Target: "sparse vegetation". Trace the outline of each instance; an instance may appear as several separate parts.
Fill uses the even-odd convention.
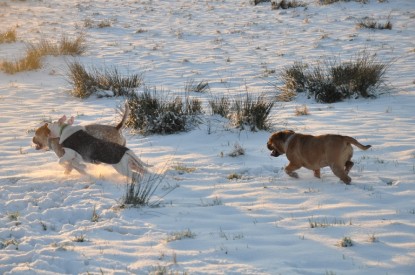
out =
[[[20,215],[20,213],[18,212],[11,212],[13,213],[9,213],[8,216],[9,220],[12,221],[17,221],[17,220]]]
[[[248,94],[247,93],[245,99],[236,99],[232,107],[232,111],[231,119],[235,126],[241,129],[245,129],[247,126],[251,131],[264,130],[268,130],[270,127],[268,120],[268,117],[274,104],[273,101],[266,100],[264,96],[259,96],[255,98]]]
[[[194,79],[189,79],[185,84],[185,92],[188,93],[192,92],[201,93],[207,92],[209,90],[209,86],[208,82],[204,81],[202,81],[198,83],[196,83]]]
[[[273,10],[281,9],[285,9],[301,7],[305,7],[307,6],[306,3],[301,2],[294,0],[279,0],[281,1],[276,0],[271,2],[271,6]]]
[[[1,62],[0,67],[3,71],[9,74],[14,74],[19,72],[26,71],[35,70],[41,68],[41,58],[44,56],[51,55],[55,56],[60,55],[79,55],[83,53],[86,49],[85,40],[82,34],[72,40],[64,36],[59,43],[55,44],[48,40],[43,39],[37,44],[28,44],[27,46],[26,53],[24,57],[18,60],[14,61],[5,61]]]
[[[80,234],[82,235],[77,235],[73,238],[73,242],[85,242],[86,240],[86,238],[84,234]]]
[[[170,233],[166,239],[167,242],[170,242],[178,240],[193,238],[197,235],[190,231],[190,229],[186,229],[186,230],[175,232]]]
[[[92,215],[91,220],[93,222],[98,222],[100,218],[100,217],[96,211],[96,207],[94,206]]]
[[[357,26],[359,28],[364,28],[382,30],[386,29],[391,30],[392,28],[392,24],[390,20],[389,19],[384,23],[380,23],[374,19],[369,17],[367,17],[358,21]]]
[[[11,246],[15,246],[15,249],[18,250],[18,244],[17,240],[13,239],[7,239],[0,242],[0,249],[1,249],[8,248],[6,247],[13,245]]]
[[[180,174],[189,173],[193,172],[197,169],[193,167],[188,167],[184,165],[180,164],[177,164],[172,167],[172,168]]]
[[[318,0],[318,2],[322,5],[328,5],[339,2],[348,2],[352,1],[361,3],[365,4],[368,3],[369,0]]]
[[[360,52],[355,59],[348,62],[341,63],[337,60],[326,60],[322,64],[318,64],[312,68],[308,65],[297,62],[292,66],[284,69],[281,74],[281,78],[284,85],[280,88],[281,94],[289,93],[294,94],[301,92],[307,92],[309,96],[313,96],[318,102],[331,103],[338,102],[348,98],[354,97],[373,98],[381,87],[385,86],[385,75],[388,65],[377,60],[375,55],[371,55],[366,52]]]
[[[151,91],[147,89],[142,94],[132,93],[128,96],[128,102],[130,109],[130,115],[126,125],[139,131],[143,134],[170,134],[187,130],[193,125],[198,124],[198,117],[202,112],[201,102],[198,99],[187,96],[183,99],[181,96],[172,97],[166,96],[165,92],[155,90]]]
[[[211,113],[215,115],[216,114],[226,118],[228,118],[230,113],[230,102],[229,98],[223,96],[219,98],[215,98],[209,101],[209,104],[211,109]]]
[[[307,106],[305,105],[301,105],[303,106],[296,106],[295,108],[295,112],[296,116],[301,116],[308,115],[310,114]]]
[[[236,173],[232,173],[228,175],[227,178],[228,180],[241,179],[242,177],[242,175]]]
[[[158,265],[152,267],[148,274],[151,275],[188,275],[188,273],[183,271],[183,272],[174,271],[169,269],[169,267],[165,266]]]
[[[41,57],[36,50],[34,50],[29,47],[26,52],[25,56],[22,59],[14,61],[3,61],[0,65],[0,69],[9,74],[13,74],[24,71],[27,71],[39,69],[41,66]]]
[[[237,157],[245,154],[245,150],[240,144],[236,142],[234,145],[234,147],[232,151],[228,154],[228,156],[233,157]]]
[[[142,75],[140,74],[133,74],[129,76],[122,76],[117,67],[100,69],[93,67],[88,71],[82,64],[77,61],[75,61],[68,64],[69,71],[68,80],[73,87],[71,92],[73,96],[81,98],[87,98],[93,94],[103,97],[118,96],[125,96],[135,89],[141,86],[143,82]]]
[[[3,43],[9,43],[16,42],[16,37],[17,37],[15,29],[9,29],[4,32],[0,32],[0,44]]]
[[[308,220],[309,222],[310,228],[317,228],[322,227],[322,228],[331,226],[346,225],[346,222],[343,220],[335,218],[330,220],[327,218],[323,218],[317,219],[313,218],[309,218]],[[351,225],[351,220],[349,224]]]
[[[100,21],[97,25],[98,28],[102,28],[111,27],[111,21],[107,19],[105,20]]]
[[[122,198],[122,202],[121,206],[124,207],[128,206],[133,207],[144,207],[142,206],[157,207],[160,203],[160,199],[151,201],[163,178],[163,176],[155,174],[147,174],[141,178],[137,175],[127,184],[125,196]]]
[[[353,242],[351,238],[349,237],[345,237],[339,242],[339,246],[344,247],[349,247],[353,246]]]

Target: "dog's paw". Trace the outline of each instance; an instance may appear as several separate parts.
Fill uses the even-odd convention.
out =
[[[287,172],[287,174],[291,177],[298,179],[299,177],[298,173],[296,172]]]

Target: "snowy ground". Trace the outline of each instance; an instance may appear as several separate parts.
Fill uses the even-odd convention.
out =
[[[143,73],[146,85],[181,93],[187,80],[208,81],[211,93],[193,95],[206,101],[213,96],[268,93],[269,97],[276,94],[269,83],[275,82],[279,70],[297,60],[311,62],[332,56],[347,60],[360,50],[367,49],[378,54],[380,60],[392,63],[387,75],[392,91],[374,100],[357,99],[335,104],[319,104],[301,97],[290,103],[276,103],[271,119],[274,130],[288,128],[311,134],[336,133],[353,136],[364,144],[371,144],[373,148],[365,152],[355,149],[352,185],[345,186],[327,169],[323,169],[321,179],[313,178],[312,172],[302,169],[298,180],[290,178],[281,170],[288,163],[285,157],[271,158],[265,145],[270,133],[240,131],[207,113],[202,124],[192,131],[168,136],[139,136],[125,130],[128,146],[157,170],[167,169],[158,196],[175,187],[165,198],[160,208],[119,208],[127,184],[110,166],[88,166],[92,177],[82,176],[75,172],[65,177],[54,153],[36,151],[31,143],[33,131],[44,119],[58,119],[62,114],[75,115],[78,124],[99,123],[115,124],[121,119],[116,110],[125,100],[121,98],[79,100],[69,95],[66,63],[72,57],[47,57],[41,70],[8,75],[0,72],[0,274],[146,274],[152,272],[199,274],[414,274],[415,268],[415,2],[411,0],[393,1],[343,2],[321,7],[315,0],[306,1],[309,7],[284,10],[271,10],[269,2],[255,6],[246,0],[172,1],[68,1],[16,1],[0,0],[0,32],[16,26],[19,43],[0,44],[0,60],[18,58],[24,51],[26,42],[38,42],[40,38],[57,39],[62,35],[75,35],[84,30],[89,48],[86,53],[76,59],[87,65],[120,67],[127,73]],[[392,30],[376,30],[356,29],[356,23],[366,16],[385,22],[389,17],[393,25]],[[304,104],[309,108],[310,116],[295,116],[295,108]],[[244,156],[230,157],[235,144],[241,145],[246,151]],[[352,239],[353,247],[342,247],[337,244],[346,236]],[[101,21],[110,22],[110,28],[96,28]],[[239,180],[227,180],[231,173],[241,175]],[[193,237],[173,240],[187,233]],[[322,225],[312,229],[310,223]],[[184,173],[173,167],[186,168]],[[93,222],[94,209],[98,220]]]

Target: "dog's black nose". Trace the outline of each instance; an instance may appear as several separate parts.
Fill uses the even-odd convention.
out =
[[[276,150],[272,150],[271,155],[271,156],[276,157],[278,157],[280,155]]]

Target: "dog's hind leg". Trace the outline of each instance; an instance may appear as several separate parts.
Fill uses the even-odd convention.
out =
[[[346,161],[345,168],[345,172],[348,174],[354,165],[354,164],[353,162],[349,160],[350,161]]]
[[[315,171],[314,169],[314,176],[318,178],[321,178],[320,171],[320,169],[316,169]]]
[[[339,178],[346,184],[350,184],[351,182],[351,178],[349,177],[344,169],[344,166],[342,165],[331,165],[330,167],[334,174]]]

